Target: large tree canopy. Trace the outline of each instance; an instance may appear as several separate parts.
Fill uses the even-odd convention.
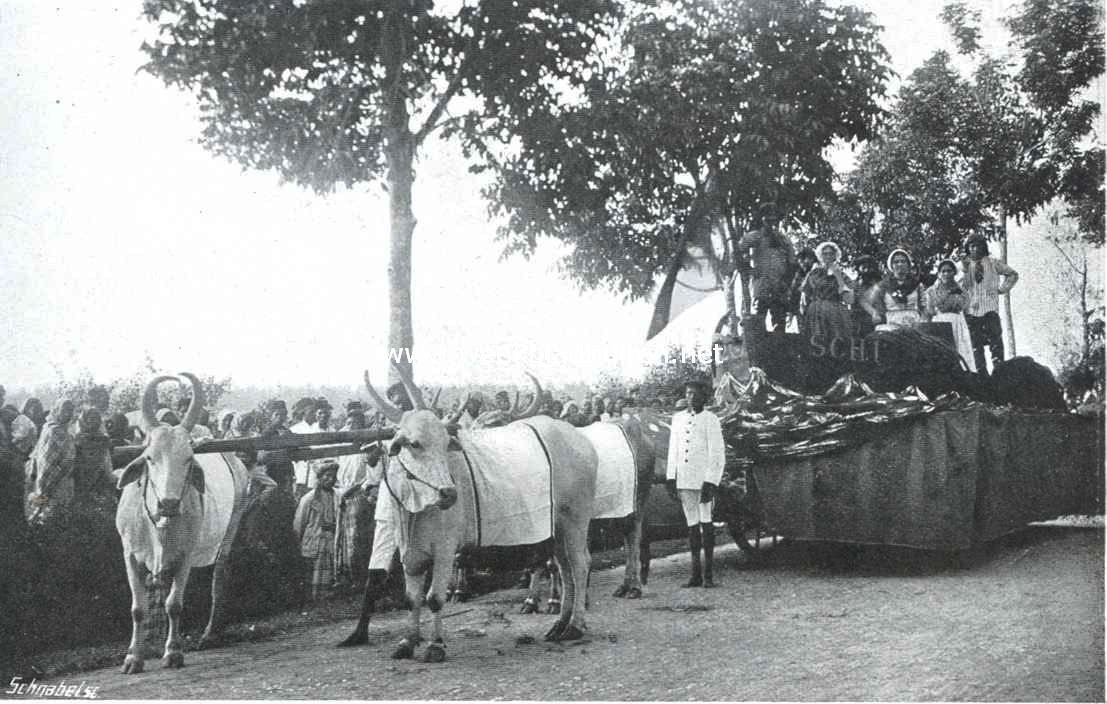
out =
[[[982,64],[971,81],[962,77],[946,52],[937,52],[906,79],[881,137],[864,148],[855,170],[846,178],[847,192],[862,207],[834,214],[848,219],[868,216],[867,211],[880,212],[879,222],[872,228],[845,227],[840,223],[828,223],[824,226],[844,233],[843,246],[852,253],[880,254],[895,246],[907,246],[925,266],[957,249],[966,234],[995,222],[997,206],[1005,206],[1009,214],[1026,217],[1050,198],[1050,188],[1056,177],[1056,166],[1039,156],[1044,133],[1042,121],[1026,110],[992,61]]]
[[[773,200],[795,219],[810,223],[817,219],[817,201],[832,194],[833,170],[824,153],[834,140],[863,140],[872,137],[881,111],[878,104],[888,74],[887,57],[870,16],[850,6],[832,6],[820,0],[748,0],[720,3],[709,0],[674,0],[644,7],[622,23],[614,49],[624,53],[610,56],[603,74],[594,78],[578,104],[562,113],[548,138],[521,139],[505,159],[489,194],[497,212],[508,218],[499,232],[508,252],[531,253],[541,237],[551,237],[572,245],[562,269],[583,287],[607,287],[631,299],[647,297],[660,273],[693,235],[707,245],[712,224],[718,232],[710,249],[726,272],[737,264],[734,243],[747,227],[758,204]]]
[[[1059,193],[1069,204],[1069,214],[1079,222],[1081,236],[1088,242],[1098,245],[1104,243],[1104,151],[1101,144],[1082,144],[1080,140],[1091,132],[1102,107],[1097,101],[1085,96],[1088,86],[1103,76],[1105,62],[1103,3],[1097,0],[1024,0],[1007,23],[1021,58],[1017,81],[1038,109],[1053,116],[1056,125],[1051,142],[1061,162]]]
[[[443,14],[428,0],[144,0],[145,17],[156,27],[156,36],[142,47],[150,60],[144,68],[167,83],[191,91],[200,106],[204,146],[249,168],[275,171],[286,180],[326,193],[337,186],[385,179],[390,199],[390,345],[395,348],[413,347],[410,295],[413,161],[421,145],[435,131],[464,134],[470,150],[487,140],[536,139],[533,130],[545,130],[549,122],[535,117],[556,114],[560,102],[592,69],[595,45],[621,13],[616,0],[487,0]]]
[[[1101,106],[1079,96],[1089,82],[1102,74],[1103,32],[1088,19],[1099,14],[1091,1],[1073,0],[1061,3],[1025,0],[1009,23],[1014,36],[1015,62],[981,54],[977,16],[959,3],[950,4],[943,13],[960,48],[977,61],[970,76],[962,76],[947,53],[937,52],[907,78],[880,139],[865,147],[856,170],[847,178],[847,190],[857,207],[836,212],[839,221],[826,226],[847,235],[846,248],[873,253],[897,244],[909,245],[924,263],[954,252],[968,232],[980,230],[1004,234],[1006,216],[1026,220],[1057,195],[1067,198],[1089,241],[1103,242],[1103,149],[1087,141]],[[872,212],[880,213],[879,224],[866,228],[858,224],[872,221]],[[1065,39],[1053,36],[1063,27]],[[1056,80],[1047,79],[1048,72],[1056,72]]]

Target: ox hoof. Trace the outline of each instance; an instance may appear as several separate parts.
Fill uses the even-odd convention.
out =
[[[144,660],[133,655],[127,655],[120,671],[123,674],[138,674],[143,672],[144,668]]]
[[[173,651],[165,654],[162,659],[163,667],[172,669],[181,668],[184,666],[184,656],[182,651]]]
[[[640,599],[642,596],[642,590],[637,587],[632,587],[627,590],[625,597],[627,599]]]
[[[218,646],[220,638],[218,634],[206,629],[197,643],[197,650],[202,650]]]
[[[538,613],[538,605],[535,599],[528,597],[524,601],[520,610],[520,614],[534,614]]]
[[[612,596],[618,598],[622,598],[626,596],[629,590],[629,588],[626,584],[622,584],[613,592]]]
[[[393,659],[410,659],[414,658],[415,644],[411,641],[405,638],[399,644],[390,657]]]
[[[367,631],[360,630],[356,630],[345,639],[337,644],[336,647],[350,647],[364,645],[368,643]]]
[[[580,640],[585,636],[582,629],[570,623],[563,623],[559,621],[545,636],[545,640],[554,642],[565,641]]]
[[[436,641],[427,647],[424,656],[424,661],[428,663],[440,663],[445,661],[446,655],[445,645],[440,641]]]
[[[562,640],[560,636],[564,629],[565,625],[560,620],[545,634],[544,638],[546,641],[555,642]]]

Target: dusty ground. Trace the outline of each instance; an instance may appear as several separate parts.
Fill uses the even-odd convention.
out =
[[[448,661],[437,666],[387,657],[405,625],[401,613],[378,616],[370,627],[371,645],[347,651],[331,647],[349,631],[346,625],[319,626],[275,640],[188,654],[185,669],[171,672],[152,659],[145,674],[124,677],[112,669],[67,676],[67,682],[100,687],[99,696],[113,698],[208,698],[732,700],[969,700],[1104,701],[1104,553],[1103,530],[1038,527],[1002,541],[969,560],[873,549],[854,550],[797,544],[777,548],[765,564],[741,565],[733,544],[721,551],[720,589],[679,589],[687,568],[687,554],[656,560],[645,599],[629,602],[608,597],[622,569],[594,574],[588,640],[555,646],[540,640],[552,617],[517,615],[518,589],[494,593],[463,605],[448,605]],[[516,644],[520,635],[536,638],[534,644]]]

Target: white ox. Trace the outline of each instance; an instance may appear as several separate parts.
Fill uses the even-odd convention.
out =
[[[469,500],[458,501],[459,492],[470,497],[474,492],[474,479],[463,463],[448,460],[450,440],[445,423],[429,410],[420,392],[403,370],[394,365],[416,409],[403,414],[374,390],[366,372],[365,381],[371,397],[381,412],[399,425],[388,452],[393,459],[378,500],[393,500],[398,526],[397,542],[403,563],[407,596],[411,607],[409,631],[393,654],[393,658],[411,658],[420,639],[420,612],[423,601],[424,572],[433,566],[433,578],[425,600],[433,615],[433,640],[424,654],[427,662],[440,662],[445,656],[440,614],[457,550],[475,530]],[[594,500],[597,458],[591,444],[567,423],[547,417],[534,417],[483,432],[531,435],[526,449],[506,454],[517,457],[533,451],[541,454],[548,473],[548,510],[551,519],[555,561],[564,576],[564,604],[557,621],[544,636],[553,641],[580,639],[585,629],[584,609],[590,561],[587,543],[587,530]],[[509,466],[485,467],[487,477],[504,488],[522,480],[518,471],[528,469]],[[541,393],[537,393],[526,415],[533,415],[541,401]],[[497,509],[485,504],[484,517]]]
[[[624,417],[612,422],[596,423],[575,429],[591,443],[597,455],[597,486],[592,519],[615,527],[622,533],[626,560],[623,581],[611,595],[618,598],[639,599],[647,579],[649,560],[649,541],[644,529],[645,510],[652,484],[656,452],[650,437],[643,431],[640,421],[633,417]],[[538,613],[541,586],[548,576],[551,592],[548,611],[555,612],[559,607],[559,576],[542,566],[532,574],[527,596],[520,610],[523,614]]]
[[[146,602],[145,573],[153,575],[153,585],[168,588],[165,604],[168,621],[168,632],[162,661],[165,667],[181,667],[185,663],[179,635],[179,620],[190,569],[214,564],[211,616],[203,637],[206,642],[222,624],[223,612],[222,596],[227,560],[242,513],[248,479],[246,468],[233,454],[193,455],[191,433],[204,402],[202,387],[194,375],[183,373],[179,377],[160,376],[148,383],[143,395],[142,420],[146,446],[142,454],[122,470],[117,486],[122,490],[116,516],[116,526],[122,541],[126,570],[132,594],[133,637],[121,670],[124,674],[140,673],[144,666],[144,609]],[[180,426],[159,424],[154,417],[158,383],[174,380],[191,384],[193,399]]]

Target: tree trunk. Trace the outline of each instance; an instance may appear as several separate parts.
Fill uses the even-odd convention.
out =
[[[414,137],[410,129],[406,92],[402,83],[402,67],[408,52],[409,40],[409,22],[400,1],[389,13],[383,27],[381,47],[386,74],[385,133],[385,151],[390,218],[390,245],[388,271],[389,291],[389,355],[413,378],[413,359],[414,349],[411,296],[412,240],[415,223],[412,208]],[[390,367],[389,378],[392,384],[400,379]]]
[[[1090,352],[1091,344],[1090,313],[1088,309],[1088,298],[1087,294],[1088,286],[1088,260],[1086,250],[1081,249],[1082,260],[1080,298],[1081,310],[1082,346],[1081,360],[1086,360]]]
[[[742,277],[739,266],[738,243],[740,238],[730,220],[724,219],[724,235],[727,239],[726,259],[725,300],[731,335],[740,336],[741,332],[740,322],[741,318],[737,305],[735,286],[741,285]]]
[[[1010,301],[1010,293],[1000,297],[1000,306],[1005,328],[1004,333],[1006,337],[1004,345],[1008,359],[1017,355],[1013,316]],[[1005,265],[1007,262],[1007,214],[1005,206],[999,205],[999,239],[1000,259]]]

